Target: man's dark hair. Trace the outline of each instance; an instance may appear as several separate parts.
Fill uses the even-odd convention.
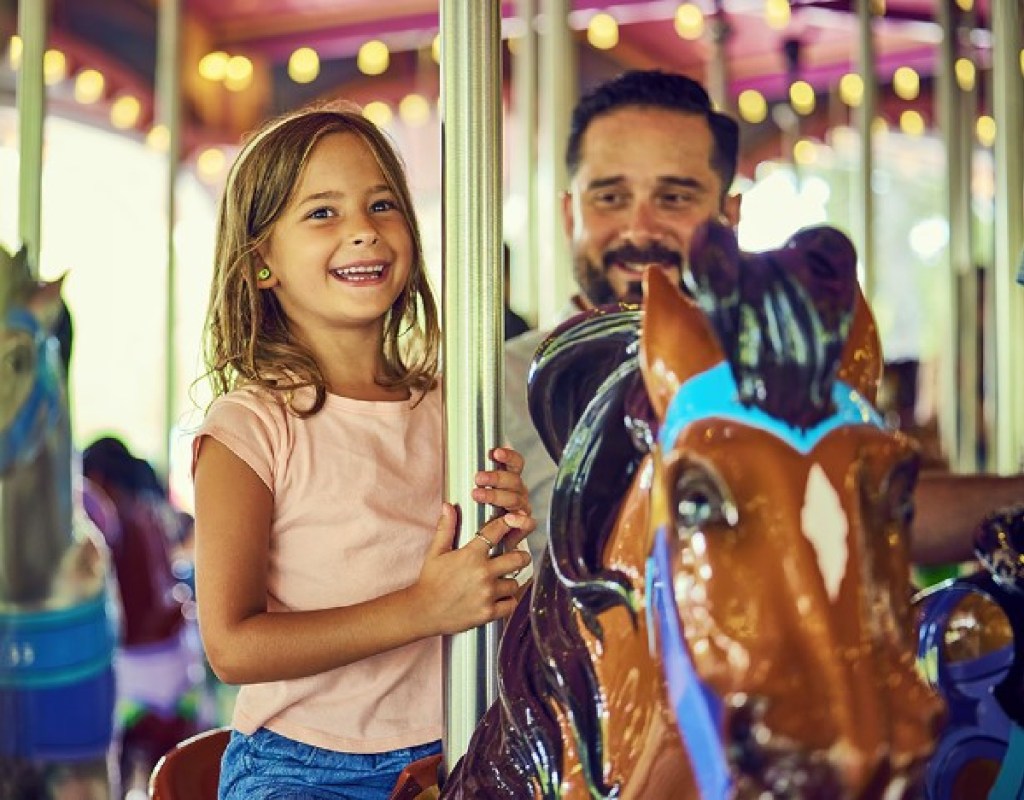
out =
[[[697,81],[682,75],[655,70],[644,71],[628,71],[593,88],[582,97],[573,110],[565,158],[569,175],[574,174],[579,166],[583,136],[593,120],[620,108],[629,107],[661,108],[702,117],[708,122],[714,144],[710,164],[722,180],[723,192],[728,192],[736,173],[739,143],[739,129],[735,120],[714,110],[708,93]]]

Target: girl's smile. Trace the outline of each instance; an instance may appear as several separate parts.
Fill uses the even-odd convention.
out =
[[[390,267],[390,262],[369,260],[350,263],[340,267],[332,268],[329,273],[339,281],[357,285],[377,285],[384,282]]]

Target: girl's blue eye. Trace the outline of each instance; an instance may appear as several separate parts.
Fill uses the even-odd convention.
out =
[[[333,211],[329,208],[325,207],[321,207],[313,210],[308,214],[309,218],[318,219],[323,219],[333,215]]]
[[[397,209],[397,203],[390,199],[381,199],[373,202],[370,207],[372,211],[384,211]]]

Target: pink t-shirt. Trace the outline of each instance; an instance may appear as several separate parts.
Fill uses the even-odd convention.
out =
[[[443,486],[442,409],[439,389],[428,392],[421,402],[368,402],[329,395],[321,412],[302,420],[257,388],[240,388],[214,401],[194,442],[194,459],[204,435],[215,437],[248,464],[273,493],[274,503],[267,581],[267,609],[275,613],[352,605],[411,585],[417,579],[440,512]],[[246,734],[262,726],[295,740],[340,752],[375,753],[434,741],[443,735],[441,638],[431,638],[311,677],[241,686],[231,725]]]

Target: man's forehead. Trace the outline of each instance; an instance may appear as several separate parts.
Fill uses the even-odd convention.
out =
[[[585,177],[585,181],[617,175],[630,176],[642,175],[652,179],[659,176],[678,178],[711,171],[712,137],[706,121],[699,116],[660,109],[627,107],[601,116],[593,120],[582,137],[577,177]]]

